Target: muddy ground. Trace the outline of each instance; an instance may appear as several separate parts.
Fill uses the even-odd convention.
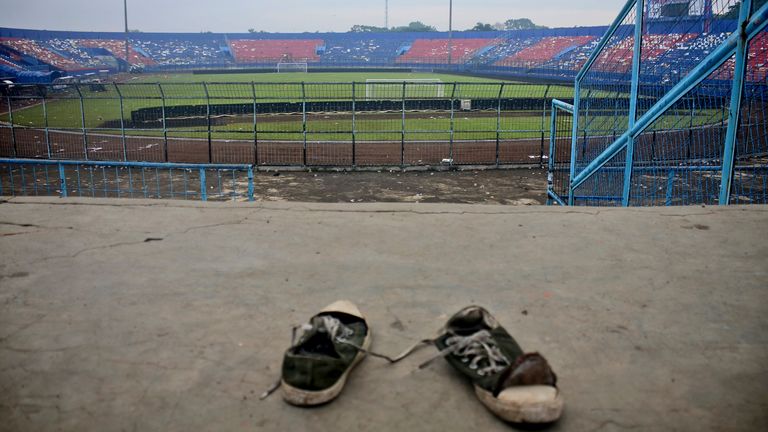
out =
[[[537,205],[546,203],[546,171],[539,169],[511,169],[506,170],[451,171],[435,172],[407,172],[383,170],[378,172],[259,172],[255,178],[256,201],[286,201],[331,203],[352,202],[455,203],[517,205]]]

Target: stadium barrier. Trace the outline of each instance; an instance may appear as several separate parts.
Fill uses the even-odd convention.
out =
[[[650,57],[658,38],[648,33],[649,0],[629,0],[576,77],[573,108],[558,102],[552,105],[552,135],[550,151],[558,159],[549,162],[551,200],[560,204],[577,205],[619,206],[768,203],[768,86],[761,71],[765,60],[764,45],[754,42],[767,36],[768,5],[757,6],[752,0],[711,2],[695,1],[696,5],[711,9],[696,19],[701,21],[739,11],[738,25],[704,58],[682,66],[662,83],[646,73],[669,61],[664,55]],[[559,152],[565,137],[570,139],[569,163],[566,168]],[[613,115],[606,115],[605,100],[618,96],[630,103],[615,103]],[[681,19],[668,21],[669,28],[681,26]],[[614,40],[627,40],[619,49]],[[631,64],[621,64],[624,58],[631,59]],[[655,22],[655,33],[662,23]],[[567,133],[568,121],[572,130]]]
[[[211,201],[254,201],[254,173],[251,165],[210,165],[128,162],[64,161],[17,159],[0,159],[0,196],[45,196],[117,198],[154,198]]]
[[[254,164],[258,167],[286,166],[305,167],[400,167],[450,165],[544,165],[549,103],[555,96],[569,101],[572,89],[561,85],[484,82],[384,82],[332,83],[196,83],[184,84],[132,83],[0,86],[0,157],[112,161]]]

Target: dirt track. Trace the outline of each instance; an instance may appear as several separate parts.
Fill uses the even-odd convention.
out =
[[[306,160],[303,141],[279,141],[211,140],[209,145],[208,138],[168,138],[167,150],[163,137],[144,137],[126,136],[125,141],[125,157],[130,161],[166,162],[166,157],[168,162],[191,163],[233,163],[256,164],[263,166],[398,166],[402,164],[414,166],[438,165],[445,159],[451,158],[451,144],[447,141],[363,141],[357,143],[333,141],[307,141]],[[116,135],[89,133],[85,138],[80,131],[48,131],[48,140],[51,144],[51,159],[123,160],[123,137]],[[11,137],[11,129],[0,127],[0,157],[48,158],[45,130],[16,128]],[[499,142],[499,164],[539,164],[542,153],[548,144],[540,138],[533,139],[507,140]],[[496,140],[486,141],[454,141],[452,159],[456,165],[492,165],[496,163]]]

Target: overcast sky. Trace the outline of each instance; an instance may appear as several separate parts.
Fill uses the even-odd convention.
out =
[[[129,28],[149,32],[245,32],[250,28],[271,32],[346,31],[354,24],[384,26],[384,0],[178,0],[128,0]],[[626,0],[454,0],[454,29],[468,29],[478,22],[496,23],[511,18],[529,18],[538,24],[553,27],[571,27],[579,25],[608,25],[618,12]],[[7,27],[60,30],[107,31],[123,31],[123,0],[68,0],[64,1],[42,0],[0,0],[0,26]],[[405,25],[412,21],[418,20],[444,31],[448,28],[448,0],[389,0],[390,26]]]

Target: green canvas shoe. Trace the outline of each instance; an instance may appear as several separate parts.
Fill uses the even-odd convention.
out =
[[[487,310],[476,306],[470,306],[456,313],[447,323],[434,343],[441,353],[435,358],[444,357],[457,370],[473,382],[476,394],[482,403],[492,412],[506,421],[517,423],[550,423],[558,419],[562,414],[564,403],[556,384],[557,378],[545,358],[537,353],[525,354],[514,339],[495,319]]]
[[[326,403],[336,398],[341,392],[353,368],[364,358],[371,343],[371,332],[364,317],[355,305],[347,301],[339,301],[328,306],[312,318],[309,323],[299,328],[299,335],[294,334],[294,344],[285,352],[282,368],[281,380],[277,386],[282,388],[283,399],[288,403],[299,406],[312,406]],[[276,388],[272,388],[265,397]]]

